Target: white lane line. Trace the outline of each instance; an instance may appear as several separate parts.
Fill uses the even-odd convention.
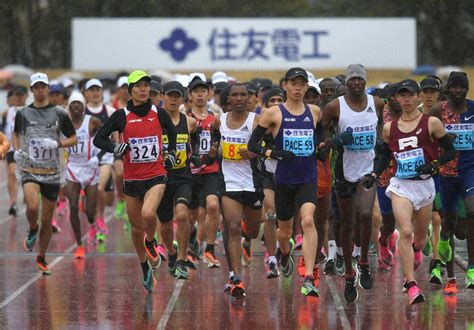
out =
[[[179,281],[178,279],[174,290],[162,317],[158,325],[157,329],[161,330],[166,328],[167,323],[176,304],[180,293],[185,281],[187,280],[184,280],[180,279]]]
[[[36,275],[23,285],[15,291],[3,301],[0,304],[0,309],[2,309],[12,301],[40,278],[44,276],[40,274],[36,274]],[[61,261],[64,259],[64,256],[58,256],[60,257],[56,257],[49,265],[50,270],[51,269]],[[65,250],[65,253],[70,253],[74,250],[73,249],[77,247],[76,243],[72,244],[69,248]],[[113,214],[107,218],[106,223],[110,221],[113,217]],[[88,234],[86,233],[87,234],[83,235],[82,240],[86,239]],[[48,276],[52,276],[50,275],[45,275]]]
[[[331,277],[327,276],[326,279],[327,286],[329,287],[329,291],[330,291],[338,314],[342,325],[343,330],[344,329],[351,329],[351,327],[343,306],[341,299],[337,291],[337,289],[333,280]]]
[[[0,221],[0,225],[4,224],[5,223],[12,221],[16,221],[18,218],[19,217],[25,213],[26,209],[27,208],[24,208],[20,210],[17,212],[16,220],[15,217],[9,216],[1,219]]]

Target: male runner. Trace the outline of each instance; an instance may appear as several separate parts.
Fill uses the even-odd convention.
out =
[[[220,121],[221,144],[222,150],[222,171],[224,178],[224,187],[221,199],[224,223],[224,241],[229,269],[230,293],[233,297],[240,298],[245,297],[245,290],[241,278],[241,260],[242,256],[241,239],[242,234],[241,222],[245,222],[245,234],[251,240],[258,236],[262,214],[263,194],[260,177],[255,172],[257,159],[254,159],[256,155],[248,151],[247,146],[250,136],[258,121],[257,116],[254,112],[247,111],[248,99],[248,94],[245,84],[237,83],[231,86],[228,100],[231,111],[222,115]]]
[[[414,272],[421,264],[423,257],[421,250],[426,243],[428,226],[431,219],[432,203],[435,196],[434,180],[430,176],[437,171],[439,166],[448,162],[454,158],[455,152],[450,139],[447,135],[442,123],[438,118],[425,115],[417,110],[419,99],[419,86],[417,82],[410,79],[401,81],[397,93],[397,100],[401,108],[400,117],[384,124],[383,133],[384,146],[380,148],[381,157],[372,174],[374,178],[387,166],[392,156],[396,166],[396,172],[394,177],[390,179],[390,184],[386,191],[387,196],[391,198],[393,211],[400,233],[399,247],[400,251],[400,259],[406,281],[405,287],[408,291],[410,304],[416,304],[424,301],[424,297],[415,280]],[[433,141],[438,141],[444,152],[438,157],[438,145]]]
[[[28,96],[28,90],[23,86],[17,86],[12,90],[13,98],[13,104],[8,109],[4,115],[5,119],[5,134],[8,140],[12,142],[14,128],[15,118],[17,112],[26,105],[26,100]],[[8,180],[7,185],[10,201],[9,215],[16,216],[18,211],[17,204],[17,189],[18,191],[16,176],[16,164],[13,156],[14,152],[13,146],[11,143],[10,148],[6,156],[7,172]]]
[[[465,281],[466,288],[474,288],[474,146],[473,142],[474,118],[474,101],[466,99],[469,88],[469,82],[467,76],[464,72],[453,71],[450,75],[447,82],[448,94],[448,100],[440,102],[438,106],[432,108],[432,114],[441,119],[449,136],[453,136],[453,143],[456,150],[456,159],[440,168],[440,181],[442,208],[445,215],[442,224],[440,239],[438,245],[438,252],[442,261],[446,263],[448,280],[444,291],[448,294],[456,294],[457,290],[453,259],[454,243],[454,235],[457,223],[459,199],[463,199],[466,212],[466,230],[468,261],[468,268]]]
[[[190,82],[188,87],[190,96],[192,103],[192,110],[187,112],[187,115],[192,117],[196,120],[200,130],[199,137],[199,153],[201,156],[201,166],[192,166],[193,176],[193,190],[192,201],[190,207],[193,211],[199,208],[197,217],[199,225],[197,237],[200,242],[205,234],[206,246],[203,259],[207,263],[209,268],[220,267],[220,263],[214,253],[214,244],[220,220],[220,210],[219,201],[217,196],[219,163],[216,159],[219,141],[218,130],[213,124],[217,119],[212,111],[208,109],[207,99],[209,91],[208,83],[201,76],[197,75]],[[196,236],[193,232],[191,236]]]
[[[177,136],[176,147],[177,151],[176,158],[176,163],[172,168],[168,169],[168,179],[165,193],[157,212],[159,220],[161,223],[161,235],[164,243],[168,251],[168,259],[169,271],[171,275],[181,279],[187,279],[189,276],[187,266],[187,251],[190,232],[189,213],[189,205],[191,201],[192,185],[192,177],[190,167],[191,156],[192,152],[191,147],[191,134],[196,132],[197,124],[194,119],[179,112],[179,107],[183,102],[185,89],[178,81],[171,81],[164,85],[164,110],[168,113],[175,128]],[[173,219],[175,219],[178,225],[176,234],[178,246],[173,245]],[[163,146],[168,147],[168,135],[163,135]]]
[[[99,163],[99,172],[98,197],[96,215],[96,224],[99,232],[97,237],[99,242],[103,241],[108,233],[108,228],[104,219],[104,210],[106,205],[111,206],[114,198],[113,193],[113,188],[112,167],[114,160],[113,154],[107,153],[101,159]],[[114,108],[103,103],[103,86],[100,80],[96,79],[89,79],[85,85],[85,92],[84,92],[87,103],[85,113],[86,114],[96,117],[104,124],[107,119],[115,112]]]
[[[382,114],[384,103],[381,99],[365,94],[365,86],[367,79],[366,69],[361,64],[350,64],[346,71],[346,78],[347,94],[339,97],[327,104],[323,113],[323,124],[327,132],[327,136],[331,136],[333,127],[337,129],[338,137],[333,141],[344,140],[343,152],[338,152],[335,168],[337,201],[342,221],[341,232],[340,232],[344,258],[346,283],[344,296],[347,301],[352,302],[356,300],[358,296],[356,282],[365,289],[370,289],[373,285],[369,267],[368,253],[372,227],[372,213],[375,196],[375,181],[371,175],[375,156],[374,151],[378,124],[382,123]],[[361,255],[356,268],[357,274],[353,270],[352,260],[353,240],[358,241],[360,236]],[[353,232],[355,221],[360,222],[360,232]],[[358,216],[356,220],[356,212]]]
[[[18,111],[15,120],[13,139],[13,145],[15,150],[14,157],[20,169],[25,201],[27,206],[26,215],[29,225],[29,232],[23,243],[26,250],[32,251],[39,232],[39,251],[36,260],[37,267],[44,276],[51,273],[45,258],[47,249],[52,235],[52,217],[57,197],[60,189],[59,156],[58,148],[72,147],[77,144],[77,137],[73,125],[63,108],[51,105],[48,99],[49,80],[46,74],[38,72],[30,76],[30,86],[34,99],[33,103]],[[39,210],[39,193],[41,193],[41,226],[40,230],[37,222]],[[61,132],[66,138],[60,139]]]
[[[151,103],[149,96],[151,78],[142,70],[132,71],[128,78],[128,87],[131,98],[126,108],[116,111],[104,124],[94,139],[94,144],[99,148],[107,152],[123,156],[124,164],[124,192],[126,196],[127,212],[132,228],[132,239],[143,273],[143,284],[146,292],[152,292],[156,285],[156,281],[153,274],[152,264],[156,264],[160,261],[156,246],[156,241],[154,237],[156,226],[156,211],[159,206],[166,187],[166,167],[171,168],[176,162],[176,134],[175,129],[167,113],[161,109],[157,110]],[[120,133],[120,144],[116,145],[109,138],[111,134],[116,131]],[[163,150],[162,139],[163,131],[166,131],[168,138],[168,150]]]
[[[293,273],[294,265],[291,255],[294,243],[291,239],[293,224],[293,218],[296,212],[295,206],[299,208],[304,235],[302,251],[306,262],[304,283],[301,289],[302,295],[319,296],[319,291],[314,282],[313,271],[316,255],[316,250],[318,237],[314,222],[314,216],[316,200],[316,182],[317,170],[315,153],[316,149],[316,125],[320,118],[320,109],[316,106],[303,104],[303,98],[308,88],[308,76],[305,70],[301,68],[291,68],[286,72],[283,84],[287,97],[286,102],[265,111],[251,137],[249,144],[249,150],[258,154],[278,160],[274,178],[275,182],[275,200],[278,223],[277,238],[280,245],[282,274],[288,278]],[[260,142],[267,130],[272,133],[275,141],[275,149],[270,149],[262,146]]]
[[[79,216],[79,200],[81,190],[84,190],[86,207],[84,208],[90,226],[88,236],[89,242],[93,244],[95,241],[97,230],[95,223],[95,214],[97,198],[97,187],[99,175],[99,167],[98,150],[92,145],[92,138],[102,125],[99,119],[84,114],[85,106],[85,100],[81,93],[73,93],[70,97],[68,102],[69,116],[75,129],[78,140],[78,144],[68,148],[66,167],[66,180],[65,193],[69,201],[70,213],[70,221],[77,244],[77,248],[74,254],[74,259],[82,259],[85,255],[85,249],[82,243],[81,226]]]

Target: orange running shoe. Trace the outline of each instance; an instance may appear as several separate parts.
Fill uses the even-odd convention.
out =
[[[456,295],[457,293],[457,286],[456,279],[452,279],[448,281],[447,282],[443,290],[443,293],[446,295]]]
[[[73,255],[73,258],[76,259],[84,259],[85,255],[85,249],[83,245],[77,247]]]
[[[305,267],[305,263],[304,258],[305,257],[301,256],[297,267],[297,271],[300,276],[303,277],[305,276],[305,271],[306,273]]]
[[[232,296],[238,299],[246,297],[246,295],[243,283],[239,280],[234,280],[231,288],[230,291],[231,296]]]

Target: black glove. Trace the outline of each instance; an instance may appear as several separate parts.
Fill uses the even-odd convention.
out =
[[[341,147],[342,146],[349,145],[351,144],[353,140],[352,132],[351,130],[347,130],[334,137],[333,142],[334,147],[337,148]]]
[[[433,161],[429,163],[421,165],[416,168],[417,173],[421,175],[424,174],[434,175],[435,174],[438,172],[438,167],[437,163]]]
[[[290,160],[295,158],[295,154],[293,152],[285,150],[272,150],[270,154],[270,158],[281,161],[282,160]]]
[[[192,154],[191,159],[191,161],[195,167],[200,167],[202,165],[201,160],[201,158],[199,154]]]
[[[166,169],[170,169],[173,168],[176,164],[177,159],[176,156],[176,152],[175,150],[171,150],[169,151],[165,151],[163,152],[164,156],[164,165]]]
[[[375,185],[376,181],[377,181],[375,176],[371,174],[366,174],[362,179],[361,181],[364,188],[366,189],[370,189]]]
[[[205,154],[203,158],[202,164],[203,163],[208,166],[213,164],[215,160],[215,158],[213,157],[211,157],[207,154]]]
[[[118,156],[122,156],[126,151],[130,150],[130,145],[127,143],[121,142],[123,143],[117,144],[114,150],[114,155]]]
[[[317,149],[316,158],[318,160],[322,162],[325,162],[329,153],[329,148],[326,146],[322,146]]]

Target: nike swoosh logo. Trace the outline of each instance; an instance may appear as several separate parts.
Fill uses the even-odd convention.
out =
[[[468,117],[465,117],[466,122],[468,120],[469,120],[474,117],[474,115],[472,115]]]
[[[466,192],[468,192],[473,189],[474,189],[474,187],[471,187],[467,189]]]

